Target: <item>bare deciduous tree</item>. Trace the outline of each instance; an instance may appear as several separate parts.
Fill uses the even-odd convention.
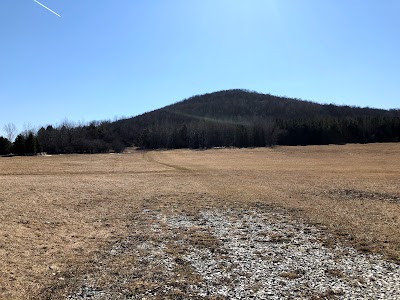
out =
[[[4,131],[6,132],[8,140],[12,143],[17,133],[17,128],[15,124],[13,123],[9,123],[5,125],[4,126]]]

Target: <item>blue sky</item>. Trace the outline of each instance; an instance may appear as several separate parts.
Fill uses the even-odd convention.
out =
[[[161,107],[194,95],[226,89],[241,88],[320,102],[384,108],[400,108],[400,1],[337,0],[333,1],[309,0],[64,0],[45,0],[39,1],[60,14],[61,19],[31,0],[0,0],[0,36],[1,40],[0,65],[0,135],[4,124],[14,122],[20,131],[26,127],[57,124],[66,119],[75,122],[87,122],[93,120],[108,120],[123,116],[132,116]]]

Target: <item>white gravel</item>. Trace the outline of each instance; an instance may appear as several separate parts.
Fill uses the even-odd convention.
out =
[[[400,267],[394,263],[384,260],[381,256],[361,253],[354,249],[337,244],[334,248],[327,248],[321,243],[326,237],[326,233],[314,227],[296,220],[285,214],[269,209],[232,210],[203,210],[199,216],[173,215],[166,216],[156,212],[145,210],[142,215],[153,221],[149,229],[153,236],[157,235],[157,240],[136,242],[128,240],[117,243],[110,249],[109,256],[128,255],[136,256],[143,268],[132,266],[132,277],[116,278],[117,282],[127,282],[138,279],[144,268],[156,269],[158,278],[165,278],[161,281],[153,280],[152,290],[138,290],[128,296],[109,287],[96,285],[95,274],[91,274],[90,289],[88,283],[73,295],[69,295],[67,299],[266,299],[400,299]],[[177,269],[181,263],[190,265],[190,271],[199,279],[186,282],[179,276]],[[208,236],[217,243],[210,248],[205,244],[198,244],[193,235],[201,232],[200,237]],[[179,254],[167,250],[172,244]],[[179,297],[174,296],[179,289]],[[147,281],[152,279],[146,276]]]
[[[271,212],[263,213],[252,211],[243,212],[229,211],[202,211],[202,220],[190,222],[188,217],[180,216],[170,219],[169,225],[179,227],[206,226],[209,230],[222,244],[221,248],[226,251],[224,256],[203,248],[191,247],[185,258],[204,279],[203,283],[191,288],[201,296],[212,296],[219,295],[234,299],[263,299],[312,298],[369,299],[400,299],[400,270],[398,265],[385,261],[380,255],[366,255],[348,247],[338,246],[334,249],[328,249],[321,244],[324,233],[313,227],[292,219],[285,215]]]

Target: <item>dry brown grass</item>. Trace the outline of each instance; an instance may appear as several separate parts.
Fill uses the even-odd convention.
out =
[[[148,219],[139,224],[137,220],[139,213],[146,209],[168,213],[182,213],[194,216],[198,210],[207,207],[271,205],[283,208],[289,213],[318,225],[334,235],[335,239],[327,239],[326,244],[335,243],[337,239],[355,246],[362,250],[382,253],[391,259],[400,260],[400,203],[399,199],[400,183],[400,144],[294,147],[279,147],[271,149],[224,149],[201,151],[180,150],[172,151],[135,152],[121,155],[63,155],[47,157],[26,157],[0,158],[0,299],[57,298],[74,289],[76,277],[95,269],[96,258],[104,254],[102,250],[127,237],[148,239],[152,237],[146,231]],[[110,268],[116,268],[137,263],[131,256],[121,256],[120,260],[110,261]],[[205,233],[198,237],[197,242],[206,246],[215,242]],[[181,273],[193,276],[183,263]]]

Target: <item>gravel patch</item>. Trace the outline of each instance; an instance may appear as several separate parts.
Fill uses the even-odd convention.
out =
[[[379,255],[365,254],[337,243],[332,249],[324,246],[323,240],[334,238],[317,228],[301,222],[277,211],[261,209],[237,210],[233,209],[217,210],[204,210],[197,216],[177,215],[168,216],[149,211],[143,212],[143,222],[147,219],[153,221],[148,225],[149,239],[129,239],[113,244],[108,255],[115,258],[128,255],[135,257],[136,261],[125,273],[116,276],[115,282],[125,283],[125,291],[113,285],[99,286],[93,274],[79,290],[66,299],[248,299],[400,299],[400,271],[399,266],[384,259]],[[132,283],[139,280],[147,284],[132,288]]]
[[[221,241],[225,255],[213,253],[208,250],[191,247],[185,258],[192,263],[193,267],[205,279],[203,283],[192,288],[201,295],[219,295],[234,299],[265,299],[338,297],[342,299],[400,299],[400,271],[398,265],[384,260],[380,255],[368,255],[358,252],[354,249],[338,245],[333,249],[325,248],[320,241],[325,238],[324,233],[313,227],[291,219],[287,216],[276,213],[263,213],[252,211],[243,212],[227,211],[203,211],[201,215],[211,233]]]

